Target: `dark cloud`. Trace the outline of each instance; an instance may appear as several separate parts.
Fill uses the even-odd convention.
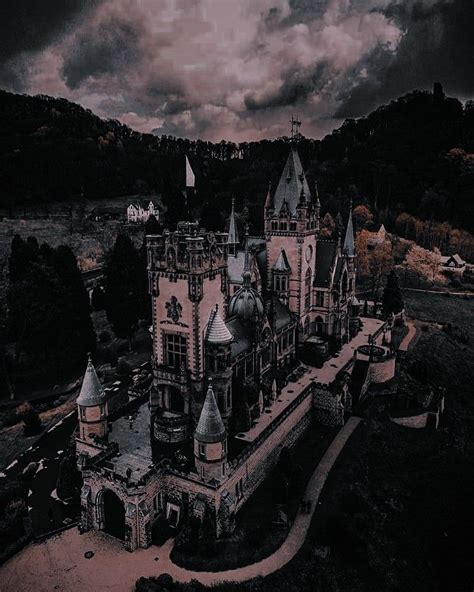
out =
[[[141,22],[128,21],[117,15],[112,15],[105,20],[98,23],[96,27],[88,28],[75,36],[73,47],[65,59],[62,71],[66,83],[69,88],[74,89],[90,76],[96,76],[102,74],[115,74],[140,59],[142,51],[140,40],[145,32]]]
[[[385,9],[385,14],[399,24],[404,33],[396,52],[390,52],[380,49],[372,54],[366,62],[367,77],[360,81],[350,90],[343,91],[340,95],[342,102],[336,113],[338,117],[355,117],[363,115],[380,104],[388,101],[416,88],[421,89],[430,89],[435,81],[440,81],[448,93],[468,97],[474,94],[473,62],[474,58],[474,2],[470,0],[456,0],[452,2],[420,2],[392,3]]]
[[[471,74],[473,13],[473,0],[243,0],[19,0],[0,3],[0,86],[25,92],[58,95],[74,100],[104,116],[117,118],[142,131],[157,129],[164,133],[218,140],[224,137],[240,141],[287,134],[287,121],[295,108],[304,123],[304,134],[319,136],[339,123],[339,118],[365,114],[374,107],[416,87],[431,87],[433,80],[441,80],[447,91],[467,96],[473,93],[474,79]]]
[[[73,28],[78,17],[83,16],[98,5],[101,0],[1,0],[0,5],[0,82],[5,86],[17,85],[22,78],[22,56],[26,53],[37,52],[45,48],[62,35]]]

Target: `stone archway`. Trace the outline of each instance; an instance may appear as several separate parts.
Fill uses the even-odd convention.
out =
[[[106,489],[102,495],[103,513],[103,530],[118,539],[125,540],[125,509],[123,504],[119,497],[113,491]]]

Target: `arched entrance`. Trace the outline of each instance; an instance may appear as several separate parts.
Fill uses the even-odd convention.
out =
[[[123,504],[119,497],[111,490],[105,490],[103,496],[104,520],[104,531],[109,534],[119,539],[124,540],[125,538],[125,509]]]

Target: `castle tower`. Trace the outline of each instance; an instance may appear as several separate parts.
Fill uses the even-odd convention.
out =
[[[103,447],[108,435],[108,412],[106,396],[91,360],[90,355],[89,358],[80,393],[77,399],[79,426],[79,435],[77,439],[77,444],[78,452],[91,456],[98,454]]]
[[[185,441],[190,435],[192,426],[198,419],[203,396],[205,365],[203,338],[210,311],[217,305],[223,311],[227,286],[227,235],[223,233],[213,233],[199,227],[198,223],[180,222],[175,232],[166,231],[161,235],[147,235],[149,287],[152,298],[153,328],[153,384],[150,395],[150,406],[152,418],[152,434],[157,440],[170,443]]]
[[[233,337],[223,320],[217,307],[211,311],[205,337],[205,347],[206,369],[207,374],[212,380],[213,388],[220,412],[224,422],[227,426],[228,419],[232,412],[232,369],[230,357],[231,355],[231,344]]]
[[[235,201],[232,197],[232,205],[230,218],[229,223],[229,229],[227,242],[229,255],[235,256],[239,242],[237,227],[235,220],[235,213],[234,209]]]
[[[195,464],[197,472],[201,479],[206,482],[212,479],[222,480],[226,473],[227,445],[227,433],[213,392],[212,381],[209,381],[209,385],[205,399],[194,435],[194,448]]]
[[[288,272],[287,302],[291,311],[297,315],[302,325],[311,305],[311,294],[315,270],[316,250],[316,239],[319,227],[319,201],[317,195],[312,198],[295,143],[293,144],[276,190],[273,196],[268,192],[265,204],[265,235],[267,243],[267,289],[280,292],[272,283],[277,281],[278,274],[273,273],[274,269],[280,265],[281,254],[284,249]]]

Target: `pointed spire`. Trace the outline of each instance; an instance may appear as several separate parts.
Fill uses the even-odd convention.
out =
[[[233,337],[222,318],[218,310],[218,305],[216,305],[215,309],[211,311],[206,333],[206,341],[209,343],[219,345],[226,345],[232,343]]]
[[[235,212],[234,208],[235,204],[235,200],[232,196],[232,204],[229,225],[228,239],[227,242],[228,244],[233,246],[238,245],[239,241],[237,228],[235,220]]]
[[[265,208],[271,208],[273,204],[272,205],[271,186],[271,181],[269,181],[268,189],[265,202]]]
[[[105,402],[105,393],[97,375],[96,371],[92,363],[91,355],[89,352],[88,357],[88,362],[83,381],[80,393],[77,399],[77,404],[84,407],[88,407],[100,405]]]
[[[249,244],[249,228],[248,223],[245,228],[245,247],[244,262],[243,275],[242,273],[244,287],[250,287],[251,279],[250,261]]]
[[[315,180],[314,187],[315,197],[316,207],[319,208],[321,207],[318,184],[317,180]]]
[[[304,185],[302,183],[301,192],[300,190],[299,204],[301,205],[305,205],[306,203],[306,197],[304,189]]]
[[[195,432],[194,436],[199,442],[210,443],[220,442],[226,438],[226,431],[217,403],[212,386],[212,380],[210,379],[206,396]]]
[[[353,227],[352,214],[352,200],[351,198],[350,203],[349,216],[347,225],[346,230],[343,249],[346,254],[350,257],[355,257],[355,244]]]

